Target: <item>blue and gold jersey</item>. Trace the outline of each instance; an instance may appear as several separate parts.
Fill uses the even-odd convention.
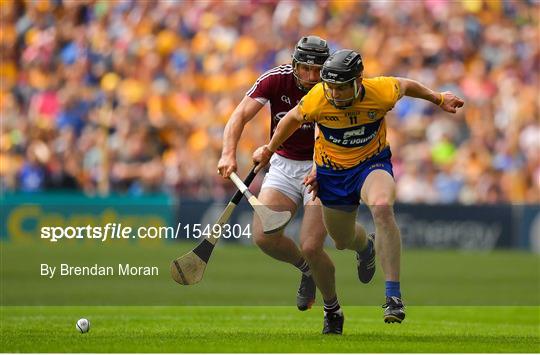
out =
[[[317,84],[304,97],[298,105],[300,113],[305,120],[316,122],[320,132],[316,138],[314,160],[318,166],[336,170],[348,169],[377,154],[387,147],[385,114],[390,111],[401,96],[398,80],[392,77],[378,77],[362,80],[363,89],[359,98],[355,100],[353,105],[345,109],[338,109],[326,100],[322,83]]]

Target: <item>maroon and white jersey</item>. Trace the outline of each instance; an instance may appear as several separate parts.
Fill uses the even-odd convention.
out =
[[[262,74],[251,88],[251,89],[245,94],[263,104],[270,102],[271,114],[271,131],[270,135],[272,136],[278,123],[286,114],[290,110],[295,107],[305,94],[304,92],[297,87],[293,73],[293,69],[291,65],[281,65]],[[313,160],[314,136],[314,123],[310,122],[304,124],[287,139],[277,151],[278,154],[289,159],[296,160]]]

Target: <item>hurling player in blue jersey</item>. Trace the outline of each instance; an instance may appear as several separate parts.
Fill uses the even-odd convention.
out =
[[[338,50],[326,60],[321,71],[322,82],[314,86],[306,96],[279,123],[269,144],[258,148],[252,156],[260,167],[265,166],[275,150],[304,122],[316,122],[318,129],[314,151],[314,164],[316,168],[304,181],[315,190],[323,205],[323,217],[325,225],[337,248],[355,250],[361,257],[359,227],[356,222],[357,210],[360,200],[369,206],[375,225],[375,247],[386,279],[386,302],[384,306],[384,321],[401,323],[405,317],[404,305],[401,298],[400,277],[401,236],[394,215],[393,207],[396,191],[391,162],[391,152],[386,136],[386,113],[391,110],[399,99],[404,96],[419,98],[432,102],[446,112],[455,113],[465,102],[450,92],[435,92],[416,81],[404,78],[390,77],[363,78],[363,65],[361,56],[353,50]],[[336,323],[344,321],[337,316],[332,319]]]

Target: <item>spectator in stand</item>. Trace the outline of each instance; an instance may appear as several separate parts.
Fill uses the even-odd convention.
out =
[[[320,3],[286,1],[250,2],[238,7],[235,2],[109,1],[0,1],[3,34],[0,38],[0,109],[3,117],[0,132],[0,188],[12,191],[39,191],[62,188],[80,190],[89,194],[115,192],[136,194],[162,192],[199,198],[226,197],[234,187],[215,176],[224,126],[236,103],[261,73],[279,64],[288,63],[295,38],[311,33],[328,39],[331,48],[356,48],[363,54],[366,78],[373,74],[412,77],[440,91],[450,90],[459,94],[468,103],[457,119],[449,120],[418,100],[401,100],[390,114],[388,136],[393,147],[398,201],[433,203],[520,203],[540,201],[540,106],[538,98],[540,65],[539,4],[533,1],[446,1],[384,2],[378,1],[346,2],[335,0]],[[249,169],[251,151],[266,140],[267,129],[249,130],[238,149],[240,171]],[[255,125],[267,125],[263,111]]]

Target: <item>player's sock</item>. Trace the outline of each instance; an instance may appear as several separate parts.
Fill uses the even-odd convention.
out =
[[[324,300],[324,310],[325,314],[332,313],[336,313],[340,315],[344,314],[343,313],[341,309],[340,305],[338,301],[337,296],[336,296],[329,300]]]
[[[385,282],[386,290],[386,296],[389,297],[396,297],[401,298],[400,286],[400,282],[396,281],[387,281]]]
[[[305,275],[309,277],[310,276],[312,275],[311,271],[308,264],[305,260],[304,258],[301,258],[299,262],[293,265],[297,268]]]

